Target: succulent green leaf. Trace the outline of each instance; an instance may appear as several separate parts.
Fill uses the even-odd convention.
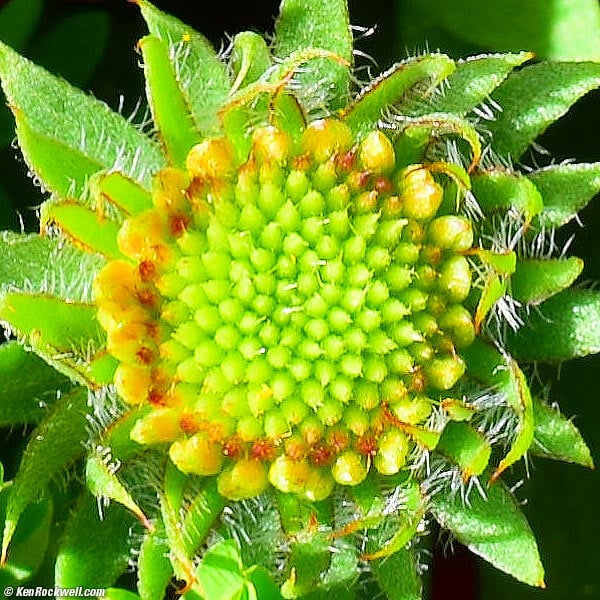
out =
[[[487,468],[491,454],[491,446],[487,439],[479,432],[464,422],[449,422],[445,427],[437,447],[437,449],[460,467],[463,479],[468,480],[472,476],[479,476]]]
[[[40,500],[29,505],[24,511],[12,539],[7,562],[0,565],[0,588],[10,585],[21,584],[30,579],[40,568],[50,541],[53,525],[54,512],[52,498],[48,495],[44,495]],[[0,490],[0,523],[4,522],[7,500],[11,492],[10,484]]]
[[[543,210],[543,198],[533,183],[525,176],[503,170],[491,170],[472,177],[472,189],[482,210],[487,214],[492,214],[496,212],[506,212],[511,209],[516,209],[529,221]]]
[[[53,19],[50,28],[36,36],[35,40],[27,54],[36,63],[43,64],[46,69],[63,77],[72,84],[82,87],[87,83],[103,56],[110,34],[110,24],[109,15],[103,10],[80,12],[57,19]],[[3,36],[2,41],[9,43]]]
[[[147,96],[158,135],[170,163],[174,166],[183,168],[189,151],[199,140],[199,136],[195,130],[195,125],[181,87],[181,83],[177,80],[173,65],[170,59],[167,44],[157,37],[150,35],[140,39],[139,44],[144,62]]]
[[[498,54],[475,56],[457,62],[456,70],[448,76],[446,82],[447,86],[443,94],[433,96],[425,107],[414,110],[411,114],[425,114],[425,112],[441,112],[456,115],[463,115],[477,108],[488,99],[490,94],[496,89],[514,68],[531,59],[533,55],[527,51],[514,54]]]
[[[67,302],[51,295],[8,292],[0,295],[0,323],[3,323],[31,346],[33,350],[58,370],[81,383],[87,382],[90,369],[81,359],[100,348],[104,342],[104,333],[95,319],[96,309],[90,304]]]
[[[514,411],[518,418],[518,427],[508,452],[500,462],[492,475],[492,480],[496,480],[504,470],[516,462],[525,455],[533,440],[534,428],[534,418],[531,393],[526,378],[514,359],[500,352],[480,339],[476,339],[474,343],[463,351],[463,357],[466,361],[468,374],[485,386],[489,386],[493,389],[505,395],[508,406]]]
[[[438,522],[444,527],[450,530],[455,537],[472,551],[499,569],[521,581],[533,586],[544,587],[544,573],[534,536],[515,499],[502,483],[499,482],[485,489],[488,498],[484,500],[478,493],[471,493],[468,504],[457,494],[436,494],[431,501],[431,510]]]
[[[165,534],[163,523],[159,520],[155,525],[155,531],[146,533],[140,547],[140,552],[138,557],[137,572],[138,579],[137,584],[138,592],[142,600],[163,600],[168,585],[173,575],[173,570],[168,557],[170,548],[164,538]]]
[[[111,172],[102,172],[95,175],[89,181],[90,190],[98,203],[104,201],[115,206],[120,210],[130,215],[135,215],[147,209],[152,208],[152,197],[150,193],[131,179],[116,170]]]
[[[0,292],[15,290],[52,294],[73,301],[91,301],[92,280],[105,261],[102,257],[85,252],[65,243],[63,238],[37,235],[21,235],[11,232],[0,232],[0,253],[2,257],[0,264]]]
[[[578,430],[570,419],[561,414],[558,409],[545,403],[534,397],[533,403],[535,420],[534,440],[531,451],[536,454],[557,460],[574,463],[589,468],[594,468],[594,463],[589,449]]]
[[[528,313],[525,323],[515,332],[509,332],[507,339],[508,350],[519,360],[528,361],[556,362],[600,352],[600,292],[592,290],[572,289],[562,292],[550,298],[533,310]]]
[[[87,429],[88,423],[86,416],[88,411],[86,389],[77,388],[58,399],[50,413],[42,420],[33,433],[24,453],[16,476],[10,489],[7,505],[2,546],[2,556],[4,560],[17,525],[25,509],[40,496],[52,478],[58,475],[84,452],[83,443],[88,437]]]
[[[448,56],[441,54],[433,54],[407,60],[394,66],[374,80],[342,114],[342,117],[357,136],[363,135],[375,127],[389,109],[395,108],[402,109],[404,104],[410,102],[411,94],[418,85],[421,94],[426,96],[443,80],[447,78],[455,69],[455,63]],[[421,90],[425,85],[427,89]]]
[[[126,569],[130,558],[130,530],[135,524],[135,518],[130,511],[118,504],[113,504],[102,510],[103,515],[99,515],[99,507],[95,499],[85,491],[81,496],[74,510],[71,514],[62,537],[55,566],[55,585],[66,588],[81,586],[89,587],[107,587],[113,584]]]
[[[543,131],[552,123],[564,115],[579,98],[600,85],[600,64],[596,63],[542,63],[526,67],[518,72],[512,73],[493,95],[494,100],[503,108],[494,121],[490,121],[487,125],[493,136],[492,148],[501,155],[518,159]]]
[[[216,600],[238,600],[245,585],[245,581],[242,572],[243,567],[239,550],[233,540],[225,540],[210,547],[203,556],[197,571],[199,579],[206,597]]]
[[[204,136],[213,134],[219,130],[217,111],[226,101],[230,86],[230,79],[226,68],[206,38],[174,17],[162,12],[145,0],[136,0],[151,34],[168,44],[169,54],[172,58],[174,70],[185,99],[185,104],[189,106],[198,132]]]
[[[61,395],[69,390],[72,386],[71,382],[65,377],[49,366],[35,354],[26,350],[19,344],[15,342],[8,342],[0,346],[0,380],[3,384],[0,388],[0,426],[38,422],[46,413],[48,409]]]
[[[0,44],[0,76],[6,97],[14,112],[25,115],[31,132],[43,139],[51,139],[69,148],[72,154],[81,153],[89,163],[96,163],[107,169],[118,168],[134,179],[149,186],[151,174],[164,165],[164,159],[157,144],[119,114],[114,112],[104,103],[87,95],[19,55],[4,44]],[[37,171],[37,164],[30,164],[32,170]]]
[[[536,228],[544,227],[549,228],[562,226],[574,218],[600,190],[600,163],[582,163],[578,164],[566,164],[554,165],[532,172],[529,176],[544,198],[544,210],[532,221]]]
[[[87,486],[91,493],[98,498],[105,498],[120,503],[131,511],[147,529],[152,530],[153,526],[112,469],[98,456],[92,455],[86,460],[85,475]]]
[[[570,257],[563,259],[529,259],[521,258],[517,263],[515,272],[512,276],[510,281],[511,295],[518,301],[525,304],[538,304],[572,285],[583,269],[584,263],[579,257]]]
[[[76,246],[85,248],[89,252],[98,253],[109,259],[125,258],[117,245],[117,234],[119,230],[119,224],[109,218],[100,218],[96,211],[90,209],[75,201],[67,200],[63,201],[47,201],[42,205],[40,219],[42,228],[48,228],[55,226],[62,232],[64,236]]]
[[[260,35],[254,32],[246,31],[238,34],[233,38],[230,60],[230,65],[235,76],[235,79],[231,88],[233,92],[243,88],[247,85],[257,81],[267,70],[271,65],[271,55],[265,39]]]
[[[395,600],[421,600],[422,596],[422,585],[418,574],[416,557],[411,549],[405,548],[384,559],[375,560],[371,564],[371,569],[376,580],[384,593],[386,593],[388,598],[392,598]]]
[[[319,49],[331,52],[346,61],[347,65],[340,64],[329,59],[316,59],[309,62],[297,76],[302,88],[302,101],[314,105],[316,98],[322,103],[318,108],[328,107],[338,109],[346,105],[349,93],[350,73],[353,57],[353,39],[350,27],[348,8],[346,0],[285,0],[281,3],[279,17],[276,23],[276,33],[274,51],[275,56],[281,59],[285,59],[295,52]]]

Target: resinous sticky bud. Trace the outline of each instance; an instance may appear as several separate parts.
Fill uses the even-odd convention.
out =
[[[143,445],[169,442],[178,438],[181,434],[180,422],[179,421],[180,416],[178,412],[171,408],[157,408],[136,422],[131,432],[130,436],[133,441]]]
[[[270,483],[276,488],[285,493],[293,493],[297,494],[302,492],[307,482],[311,468],[307,460],[294,460],[285,455],[280,455],[271,465],[268,476]]]
[[[374,465],[378,472],[384,475],[393,475],[399,472],[405,464],[411,446],[405,434],[401,431],[397,429],[390,429],[381,436],[379,440],[377,453],[373,460]]]
[[[252,498],[259,495],[266,490],[268,483],[267,467],[261,461],[254,459],[242,459],[226,467],[220,474],[217,479],[218,490],[221,495],[231,500],[237,501]]]
[[[473,246],[473,229],[470,221],[464,217],[457,215],[444,215],[433,220],[429,225],[427,229],[427,235],[430,241],[441,249],[457,252],[464,252]]]
[[[332,475],[336,482],[342,485],[355,486],[363,482],[367,475],[367,470],[364,457],[352,450],[346,450],[338,455],[332,467]]]
[[[431,174],[425,167],[419,166],[413,166],[405,169],[401,174],[398,183],[404,210],[404,216],[418,220],[427,220],[433,218],[441,204],[443,197],[443,191],[441,186],[436,182]]]
[[[266,162],[275,161],[276,163],[283,164],[287,161],[292,143],[291,137],[285,132],[273,126],[260,127],[254,130],[252,138],[253,142],[253,154],[261,162]]]
[[[380,131],[371,131],[364,140],[360,143],[358,154],[360,165],[366,170],[376,174],[387,174],[395,167],[395,155],[392,143],[387,136]]]
[[[229,142],[226,138],[212,138],[204,141],[194,146],[190,151],[186,159],[186,167],[189,173],[194,177],[211,180],[223,179],[228,180],[234,175],[236,166],[234,159],[234,155]]]
[[[336,155],[346,152],[353,146],[353,137],[351,132],[347,125],[334,119],[323,119],[312,122],[308,125],[302,136],[302,148],[312,155],[317,163],[321,163]]]
[[[172,461],[179,470],[183,472],[203,476],[214,475],[220,471],[223,463],[223,458],[222,447],[218,444],[212,442],[206,432],[199,432],[187,438],[177,440],[170,446],[169,455]]]

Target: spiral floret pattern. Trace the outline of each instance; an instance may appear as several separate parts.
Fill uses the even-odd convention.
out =
[[[153,208],[125,220],[117,238],[124,259],[110,261],[94,282],[99,321],[107,332],[107,351],[119,362],[113,381],[125,403],[147,407],[132,431],[132,438],[142,444],[168,444],[171,461],[183,472],[204,476],[217,475],[220,493],[233,500],[256,496],[269,485],[317,501],[328,497],[335,484],[358,485],[372,469],[389,476],[403,468],[418,438],[413,434],[429,417],[433,408],[461,378],[466,368],[459,351],[475,339],[472,315],[463,305],[471,289],[471,269],[466,256],[474,243],[470,220],[442,209],[444,177],[424,163],[397,168],[393,142],[381,131],[371,131],[358,144],[345,124],[332,118],[309,123],[299,140],[272,125],[254,129],[249,157],[239,158],[225,137],[206,140],[189,151],[186,171],[167,167],[154,177]]]

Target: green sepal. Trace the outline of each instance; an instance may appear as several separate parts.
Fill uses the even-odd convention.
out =
[[[436,449],[459,466],[464,482],[474,476],[479,476],[487,468],[491,454],[491,446],[488,440],[479,432],[465,422],[449,422],[444,429]]]
[[[151,174],[164,165],[164,159],[157,144],[148,137],[121,115],[112,111],[107,105],[75,88],[19,55],[4,44],[0,44],[0,75],[4,91],[13,111],[24,114],[31,132],[52,139],[76,152],[81,153],[89,161],[108,169],[118,168],[147,187],[150,183]],[[31,164],[32,171],[37,171],[37,164]]]
[[[549,405],[534,397],[533,404],[535,421],[534,440],[531,448],[531,452],[547,458],[573,463],[590,468],[594,468],[594,463],[589,449],[580,433],[571,420],[562,415],[557,408]]]
[[[96,201],[99,210],[102,210],[102,202],[107,202],[125,213],[129,215],[136,215],[148,209],[152,208],[152,196],[147,190],[120,172],[116,171],[102,172],[95,175],[89,180],[89,188]]]
[[[40,421],[54,403],[63,394],[69,391],[72,385],[69,379],[59,373],[48,365],[33,352],[29,352],[16,342],[8,342],[0,346],[0,380],[2,384],[0,388],[0,427],[28,423],[36,423]]]
[[[544,210],[534,219],[533,224],[536,229],[545,228],[559,227],[567,223],[575,217],[600,190],[600,163],[582,163],[578,164],[564,164],[554,165],[541,169],[530,174],[528,176],[542,194],[544,201]]]
[[[470,57],[457,62],[456,69],[447,79],[447,87],[442,95],[434,95],[424,107],[410,113],[413,114],[425,114],[425,112],[442,112],[457,115],[464,115],[472,111],[488,100],[489,96],[502,82],[514,68],[533,58],[532,52],[521,52],[514,54],[493,54]]]
[[[302,93],[301,102],[314,105],[315,97],[319,102],[318,108],[338,109],[346,105],[349,93],[350,70],[353,60],[353,38],[350,26],[348,8],[346,0],[283,0],[280,7],[280,13],[276,23],[274,54],[277,58],[285,59],[294,53],[317,49],[329,51],[348,64],[341,64],[329,59],[320,58],[309,61],[297,76]]]
[[[226,68],[206,38],[176,18],[161,11],[145,0],[136,0],[151,34],[157,37],[169,46],[169,55],[174,57],[173,66],[187,106],[189,106],[198,132],[203,136],[213,135],[219,131],[217,113],[220,107],[226,102],[230,86],[230,79]]]
[[[600,85],[600,64],[589,62],[563,62],[561,63],[542,63],[528,66],[517,72],[512,73],[494,93],[493,98],[502,108],[494,120],[487,123],[487,128],[492,134],[492,149],[502,156],[510,156],[517,160],[544,130],[568,111],[577,100]]]
[[[55,565],[55,585],[65,588],[74,588],[78,586],[99,588],[111,586],[127,568],[130,558],[130,530],[135,527],[136,520],[129,510],[116,503],[102,509],[102,514],[99,514],[99,506],[95,498],[84,491],[80,497],[67,523],[61,540]]]
[[[268,69],[272,63],[270,51],[264,38],[256,32],[246,31],[238,34],[233,38],[230,59],[229,63],[235,78],[231,88],[232,93],[258,80]]]
[[[83,388],[77,388],[58,399],[51,411],[40,423],[34,431],[25,450],[17,473],[10,489],[7,505],[2,544],[2,563],[5,558],[18,522],[26,508],[40,496],[52,478],[60,474],[75,460],[83,454],[83,443],[88,437],[87,429],[89,425],[86,417],[88,412],[87,399],[87,391]]]
[[[519,211],[524,217],[528,221],[541,212],[544,205],[542,197],[534,184],[524,175],[504,170],[489,170],[472,177],[472,190],[483,212],[487,214],[493,214],[498,212],[505,213],[512,209]]]
[[[119,224],[110,219],[99,216],[96,211],[92,210],[73,200],[55,201],[50,200],[44,203],[41,208],[40,220],[42,230],[57,227],[72,244],[93,253],[98,253],[109,259],[125,258],[117,245],[117,234],[119,230]]]
[[[32,294],[8,292],[0,295],[0,321],[6,324],[18,337],[26,342],[32,349],[60,372],[83,384],[89,381],[90,366],[82,361],[104,344],[105,334],[95,318],[96,308],[91,304],[68,302],[57,297],[43,294]]]
[[[417,560],[414,551],[408,548],[404,548],[383,559],[375,560],[370,563],[372,573],[383,592],[390,598],[397,600],[421,600],[422,596],[422,587],[421,580],[418,573]]]
[[[544,573],[535,539],[531,530],[515,499],[502,483],[499,482],[484,489],[488,499],[484,499],[476,492],[471,492],[468,504],[457,494],[440,493],[433,496],[430,503],[431,510],[436,520],[474,553],[480,556],[498,569],[529,585],[544,587]]]
[[[79,198],[84,195],[87,180],[95,173],[103,168],[103,164],[87,155],[79,148],[75,148],[66,144],[61,140],[55,139],[34,130],[30,125],[26,115],[21,110],[13,109],[16,125],[16,132],[21,150],[26,161],[43,184],[44,188],[61,197],[72,196]]]
[[[510,288],[512,297],[524,304],[537,304],[570,287],[581,273],[584,265],[583,260],[577,257],[570,257],[563,259],[534,259],[520,258],[516,265],[516,269],[510,280]]]
[[[169,547],[164,538],[165,534],[163,522],[158,519],[155,523],[155,532],[145,532],[144,538],[141,544],[137,564],[137,589],[142,600],[163,600],[168,585],[173,575],[173,570],[169,558]]]
[[[195,130],[195,125],[181,87],[181,83],[177,79],[169,54],[167,44],[157,37],[150,35],[144,37],[138,43],[143,56],[146,85],[146,93],[152,114],[157,133],[170,164],[180,168],[185,167],[186,158],[189,151],[200,139]]]
[[[473,126],[465,120],[452,114],[432,113],[422,116],[413,118],[399,125],[398,129],[399,135],[395,143],[396,163],[398,167],[419,163],[424,161],[427,149],[433,143],[447,136],[457,137],[467,142],[470,147],[472,156],[470,164],[475,165],[480,161],[482,149],[479,134]]]
[[[50,542],[51,535],[53,531],[54,503],[50,495],[45,493],[36,502],[29,504],[22,514],[12,539],[8,556],[8,560],[0,565],[0,589],[10,586],[14,587],[30,580],[41,567]],[[4,523],[7,501],[11,491],[10,483],[2,487],[0,485],[0,523]]]
[[[425,84],[430,91],[451,74],[455,68],[455,63],[448,56],[441,54],[432,54],[416,58],[408,59],[395,65],[381,75],[365,88],[351,105],[342,112],[342,118],[349,126],[357,137],[364,135],[377,126],[378,122],[385,117],[385,113],[392,105],[401,111],[404,98],[409,97],[414,88],[419,87],[420,93],[427,94],[426,90],[421,89]]]
[[[295,143],[298,143],[305,128],[306,124],[306,116],[300,104],[295,96],[284,92],[280,92],[273,98],[273,124],[280,129],[287,132]]]
[[[97,455],[93,455],[87,458],[85,469],[85,478],[87,486],[90,491],[96,498],[112,500],[124,506],[134,514],[146,528],[152,531],[153,527],[149,520],[112,469]]]
[[[92,282],[96,274],[105,263],[105,259],[101,256],[89,254],[68,244],[59,236],[42,236],[35,234],[25,235],[8,231],[0,233],[0,253],[2,257],[0,264],[0,292],[20,290],[27,292],[49,293],[73,301],[87,301],[91,299]]]
[[[528,313],[524,324],[516,331],[507,332],[507,348],[518,360],[527,361],[556,362],[600,352],[600,293],[594,290],[570,289],[553,296]]]
[[[467,374],[482,384],[505,396],[507,404],[515,413],[518,419],[518,427],[508,451],[496,468],[492,475],[492,481],[496,480],[504,470],[522,458],[528,450],[533,440],[534,428],[534,418],[531,393],[525,377],[515,360],[511,357],[501,352],[477,338],[472,345],[461,351],[467,366]]]

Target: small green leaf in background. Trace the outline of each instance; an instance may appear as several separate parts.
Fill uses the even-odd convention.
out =
[[[417,572],[416,558],[413,551],[407,548],[405,548],[388,557],[374,561],[371,565],[374,576],[382,590],[387,594],[388,598],[395,600],[421,600],[421,582]]]
[[[58,398],[72,387],[72,383],[65,377],[49,366],[40,358],[32,352],[28,352],[18,342],[11,342],[0,345],[0,380],[2,384],[0,388],[0,426],[12,425],[38,422]]]
[[[136,521],[132,513],[122,506],[116,503],[104,508],[101,519],[97,500],[84,491],[71,515],[61,539],[55,570],[55,584],[61,587],[70,588],[79,586],[92,587],[107,587],[114,584],[117,579],[126,569],[130,559],[130,531]]]
[[[515,499],[502,483],[498,482],[484,489],[488,499],[483,499],[476,490],[472,492],[467,504],[458,493],[452,497],[440,494],[433,496],[431,503],[431,509],[437,521],[451,532],[462,544],[497,568],[530,585],[544,587],[544,573],[534,536]]]
[[[237,600],[242,592],[244,585],[244,577],[242,573],[242,563],[238,548],[233,540],[227,540],[211,546],[203,556],[197,571],[200,582],[204,590],[206,597],[212,600]]]
[[[478,50],[507,51],[532,50],[540,59],[559,60],[600,60],[600,9],[597,0],[493,0],[486,2],[475,0],[403,0],[402,7],[406,6],[411,12],[401,13],[401,18],[416,20],[420,17],[428,28],[413,30],[411,37],[421,43],[429,37],[429,41],[439,46],[447,35],[448,41],[459,40],[469,44],[473,53]],[[410,25],[400,22],[406,32]]]

